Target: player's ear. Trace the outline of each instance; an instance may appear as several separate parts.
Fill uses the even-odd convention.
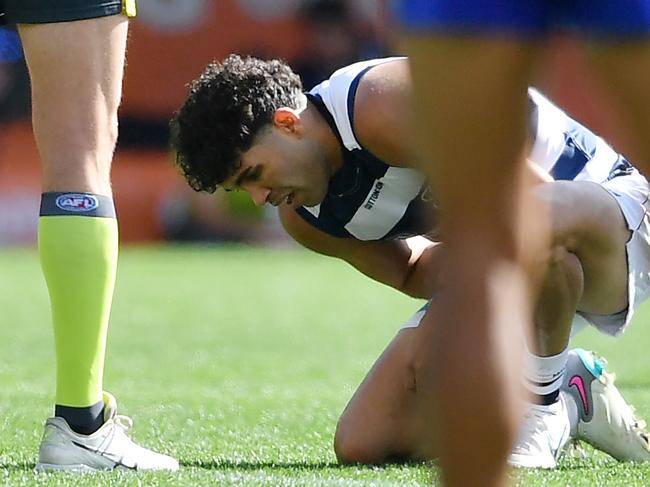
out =
[[[295,133],[301,136],[303,127],[300,115],[293,109],[286,107],[281,107],[274,112],[273,119],[273,125],[278,128],[289,132],[290,133]]]

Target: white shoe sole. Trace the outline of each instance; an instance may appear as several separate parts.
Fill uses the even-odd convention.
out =
[[[523,456],[512,454],[508,457],[508,464],[512,467],[516,468],[529,469],[553,469],[557,467],[557,463],[556,461],[544,463],[535,462],[531,462],[531,458],[527,456]]]
[[[101,470],[99,470],[83,464],[78,464],[62,465],[58,464],[38,463],[35,467],[36,472],[52,472],[61,471],[77,473],[88,473],[97,472]]]

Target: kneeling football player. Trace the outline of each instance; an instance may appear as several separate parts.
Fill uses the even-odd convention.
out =
[[[299,78],[285,63],[233,56],[220,63],[212,63],[191,86],[190,94],[172,123],[179,167],[194,190],[213,192],[218,188],[247,191],[256,203],[277,205],[284,227],[295,240],[316,252],[345,260],[361,272],[410,296],[430,299],[428,309],[436,307],[435,293],[444,292],[446,279],[437,272],[445,253],[444,235],[437,233],[435,196],[423,174],[413,168],[413,136],[409,130],[411,86],[406,58],[377,59],[346,66],[305,94]],[[552,247],[538,262],[544,280],[536,305],[533,334],[530,344],[521,339],[526,358],[524,381],[531,398],[509,461],[513,466],[553,468],[570,437],[583,439],[620,460],[649,460],[648,435],[606,373],[602,362],[585,351],[568,351],[573,323],[587,323],[610,335],[620,335],[641,303],[650,293],[650,187],[644,177],[624,158],[593,133],[559,109],[535,89],[530,89],[529,178],[535,183],[534,196],[547,204],[552,214]],[[427,326],[446,326],[422,321],[427,306],[405,324],[369,372],[341,416],[335,438],[335,449],[340,462],[378,463],[396,459],[428,459],[436,456],[420,433],[432,419],[421,398],[420,363],[414,344],[423,339]]]

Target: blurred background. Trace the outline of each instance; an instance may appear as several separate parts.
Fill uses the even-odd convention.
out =
[[[120,135],[113,168],[113,182],[123,244],[163,241],[240,242],[276,245],[287,243],[273,208],[256,208],[245,194],[236,193],[207,195],[194,193],[176,172],[168,148],[168,120],[184,100],[187,83],[198,75],[206,64],[234,52],[266,58],[280,57],[289,62],[302,77],[307,90],[340,67],[359,60],[399,53],[390,26],[389,0],[219,0],[138,0],[139,10],[131,25],[123,98],[120,114]],[[40,169],[29,118],[29,79],[19,51],[8,49],[16,33],[10,25],[0,29],[0,134],[0,245],[22,246],[35,244],[40,190]],[[567,111],[627,152],[632,152],[603,92],[593,80],[580,55],[578,46],[568,38],[558,37],[548,47],[546,57],[535,83]]]

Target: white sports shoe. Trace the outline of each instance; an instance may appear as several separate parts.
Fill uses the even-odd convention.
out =
[[[569,440],[571,428],[566,403],[566,399],[561,392],[558,401],[552,405],[542,406],[528,403],[528,409],[524,414],[518,439],[509,456],[508,462],[512,467],[529,468],[542,468],[549,469],[557,467],[557,460]]]
[[[144,448],[136,444],[125,433],[132,425],[132,421],[129,417],[116,415],[117,406],[115,398],[111,394],[104,392],[105,416],[106,421],[101,428],[91,435],[81,435],[74,432],[63,418],[53,417],[46,420],[44,433],[39,452],[39,461],[36,467],[36,471],[59,471],[90,472],[100,470],[127,469],[132,470],[178,470],[180,464],[173,458]]]
[[[650,444],[645,422],[636,418],[632,407],[627,403],[614,383],[615,375],[606,371],[606,361],[591,352],[581,349],[574,349],[569,352],[567,367],[562,391],[571,396],[576,405],[578,418],[577,429],[577,438],[583,440],[620,461],[650,461]]]

